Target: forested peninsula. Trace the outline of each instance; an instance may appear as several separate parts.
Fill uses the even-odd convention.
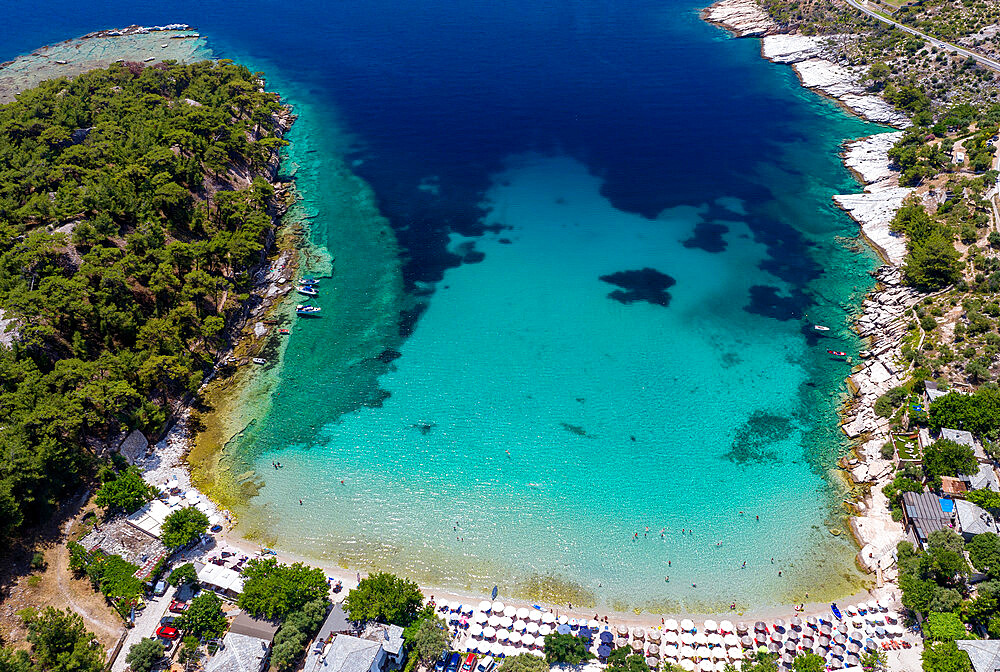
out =
[[[276,94],[263,89],[263,75],[224,59],[191,64],[122,62],[77,76],[50,80],[19,94],[17,100],[0,108],[0,367],[0,539],[13,536],[49,516],[59,499],[95,475],[105,449],[130,429],[157,435],[178,403],[196,390],[226,347],[232,330],[245,315],[255,273],[273,241],[277,219],[285,208],[285,187],[276,181],[282,137],[294,119]]]

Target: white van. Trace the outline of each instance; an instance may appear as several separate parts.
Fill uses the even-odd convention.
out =
[[[476,668],[476,672],[490,672],[494,669],[495,663],[493,656],[487,656],[481,660]]]

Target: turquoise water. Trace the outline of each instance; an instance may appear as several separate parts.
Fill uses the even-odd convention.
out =
[[[171,15],[109,2],[83,16],[70,7],[52,23],[16,13],[14,52],[106,25],[187,20],[208,36],[215,52],[260,67],[300,116],[290,136],[289,163],[302,199],[296,215],[308,223],[323,318],[295,323],[281,363],[267,371],[269,396],[247,394],[244,412],[253,423],[226,447],[232,471],[263,486],[241,514],[242,527],[285,548],[354,568],[388,568],[436,585],[530,596],[545,586],[556,601],[674,611],[782,603],[851,591],[856,585],[851,542],[827,531],[841,525],[837,479],[829,473],[844,446],[835,418],[849,366],[826,355],[826,349],[857,351],[846,321],[871,283],[872,254],[857,249],[856,226],[830,203],[830,195],[858,188],[836,156],[843,140],[880,131],[799,87],[791,71],[759,60],[756,40],[733,40],[700,21],[690,2],[423,3],[413,7],[355,0],[334,5],[302,1],[263,23],[252,8],[236,17],[222,2],[178,3]],[[616,301],[621,277],[671,285],[631,287],[646,300]],[[826,339],[811,331],[813,321],[834,327]]]

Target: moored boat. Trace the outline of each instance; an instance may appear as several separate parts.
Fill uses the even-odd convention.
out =
[[[310,277],[306,277],[299,280],[299,285],[305,285],[314,286],[319,284],[319,281],[315,279]]]
[[[279,333],[285,335],[290,334],[290,330],[286,328],[281,328],[280,330],[279,328]]]
[[[316,306],[306,305],[296,305],[296,313],[302,315],[313,315],[320,312],[321,308]]]
[[[830,329],[829,327],[821,325],[813,325],[813,329],[819,331],[829,331]]]
[[[837,351],[831,350],[827,350],[827,353],[835,356],[842,357],[846,356],[846,352]]]
[[[252,357],[252,362],[259,365],[263,365],[267,363],[266,359],[257,357],[253,358]]]
[[[296,291],[301,294],[309,296],[317,296],[318,292],[310,286],[299,286]]]

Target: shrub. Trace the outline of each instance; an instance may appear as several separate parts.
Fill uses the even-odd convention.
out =
[[[195,540],[208,529],[209,522],[207,516],[202,512],[193,506],[180,509],[169,514],[164,520],[161,533],[161,539],[166,546],[173,548],[180,548]]]
[[[129,650],[125,660],[133,672],[150,672],[153,668],[164,656],[164,647],[160,640],[145,638],[133,645]]]

